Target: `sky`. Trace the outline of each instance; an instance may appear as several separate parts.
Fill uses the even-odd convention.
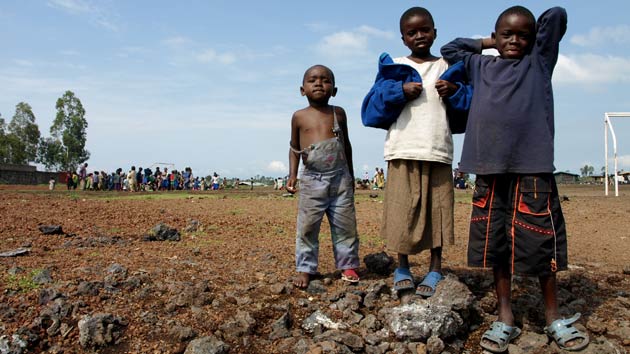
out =
[[[299,91],[304,70],[315,64],[325,64],[335,72],[338,94],[329,103],[343,107],[347,111],[356,177],[386,165],[382,156],[385,131],[361,126],[360,104],[374,81],[380,52],[401,56],[410,54],[401,41],[398,26],[400,15],[411,6],[424,6],[433,13],[438,35],[431,51],[439,56],[440,47],[456,37],[489,37],[499,12],[517,3],[496,0],[476,1],[284,1],[226,1],[208,0],[174,1],[152,0],[37,0],[0,2],[0,114],[8,123],[20,101],[31,105],[42,134],[46,138],[56,113],[55,102],[69,89],[82,102],[88,124],[86,149],[90,151],[89,169],[111,171],[117,168],[149,167],[159,163],[173,164],[177,170],[189,166],[197,176],[216,172],[225,177],[249,178],[256,175],[277,177],[287,175],[291,115],[308,104]],[[604,163],[604,112],[630,112],[630,1],[621,0],[563,0],[554,4],[568,9],[568,30],[561,43],[560,55],[553,77],[555,100],[555,169],[579,174],[581,166],[592,165],[598,174]],[[612,119],[618,143],[619,169],[630,170],[630,117]],[[538,17],[551,3],[547,1],[521,1]],[[454,166],[461,155],[463,136],[455,136]]]

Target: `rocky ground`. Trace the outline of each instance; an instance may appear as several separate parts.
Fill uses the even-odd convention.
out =
[[[321,230],[320,275],[306,291],[295,289],[290,282],[294,267],[294,241],[297,199],[269,189],[187,193],[128,193],[47,191],[44,187],[0,186],[0,353],[353,353],[482,353],[478,345],[481,335],[495,318],[496,303],[490,273],[465,267],[470,191],[456,192],[456,245],[444,250],[446,277],[433,298],[425,300],[409,296],[400,299],[391,291],[390,260],[379,237],[383,192],[357,191],[357,214],[361,244],[361,282],[356,286],[342,282],[333,267],[331,245],[326,223]],[[583,314],[578,326],[590,334],[591,344],[583,353],[628,353],[630,342],[630,190],[622,189],[620,197],[604,197],[602,186],[560,186],[569,234],[570,270],[559,275],[559,297],[562,315]],[[560,353],[543,332],[544,318],[536,279],[517,277],[514,282],[514,310],[522,335],[510,346],[509,353]],[[427,269],[428,254],[411,257],[413,274],[419,279]],[[61,226],[61,230],[43,226]]]

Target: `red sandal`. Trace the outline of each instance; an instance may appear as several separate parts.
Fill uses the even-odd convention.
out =
[[[355,269],[347,269],[342,271],[341,278],[344,281],[352,283],[358,283],[360,278]]]

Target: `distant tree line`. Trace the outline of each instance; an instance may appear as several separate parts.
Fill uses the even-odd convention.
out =
[[[0,163],[19,164],[27,164],[31,162],[42,163],[48,171],[74,170],[76,166],[88,160],[91,154],[85,149],[86,139],[86,131],[88,124],[85,118],[85,111],[80,100],[71,91],[67,91],[56,102],[56,115],[50,130],[50,137],[42,137],[34,114],[30,105],[25,102],[21,102],[16,105],[15,113],[8,125],[0,113]]]

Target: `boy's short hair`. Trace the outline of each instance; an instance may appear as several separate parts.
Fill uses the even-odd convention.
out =
[[[427,17],[431,22],[434,27],[435,25],[433,18],[431,14],[426,8],[422,7],[414,7],[407,9],[401,16],[399,25],[401,33],[402,33],[402,31],[403,23],[407,21],[408,19],[412,17],[417,16]]]
[[[536,21],[535,17],[532,12],[528,9],[522,6],[516,5],[518,6],[513,6],[505,10],[499,15],[495,24],[495,32],[501,20],[505,17],[512,15],[516,15],[526,17],[530,23],[534,33],[536,25]]]
[[[308,68],[304,73],[302,82],[304,83],[305,80],[308,73],[315,68],[319,67],[322,68],[323,68],[328,71],[330,75],[332,80],[333,86],[335,85],[335,78],[334,74],[331,69],[324,65],[318,64],[317,64]]]

